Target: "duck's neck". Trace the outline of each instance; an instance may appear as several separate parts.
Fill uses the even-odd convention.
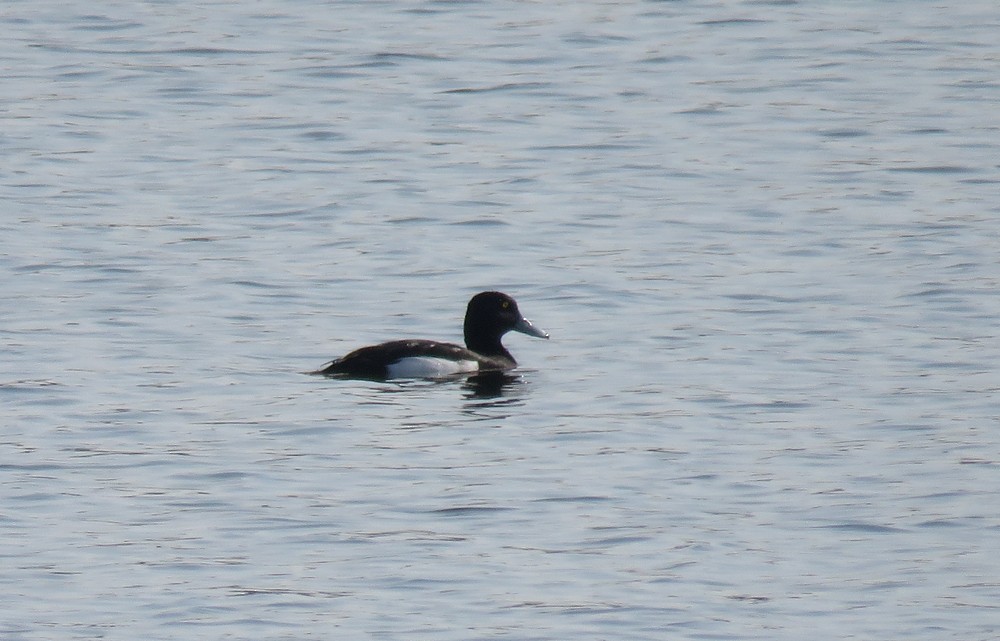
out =
[[[499,337],[491,339],[485,339],[470,333],[466,328],[465,335],[465,342],[468,349],[476,353],[490,358],[506,360],[510,362],[511,366],[516,365],[516,362],[508,351],[502,345]]]

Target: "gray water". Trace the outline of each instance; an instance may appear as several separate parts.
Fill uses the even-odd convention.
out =
[[[0,12],[0,276],[0,419],[0,638],[10,641],[53,639],[919,639],[992,640],[1000,627],[1000,298],[1000,11],[994,2],[282,2],[7,2]],[[303,374],[360,345],[404,336],[459,340],[465,301],[483,288],[507,291],[552,341],[509,335],[507,345],[522,364],[515,379],[495,390],[466,381],[387,383],[328,380]]]

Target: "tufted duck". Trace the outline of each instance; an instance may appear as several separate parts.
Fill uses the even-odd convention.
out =
[[[514,299],[503,293],[490,291],[477,294],[469,302],[464,323],[465,348],[455,344],[424,340],[399,340],[361,348],[329,363],[319,370],[311,373],[327,376],[363,378],[380,380],[396,378],[435,378],[463,372],[484,372],[508,370],[516,367],[516,361],[501,343],[501,337],[510,330],[545,339],[549,338],[548,334],[535,327],[522,316]]]

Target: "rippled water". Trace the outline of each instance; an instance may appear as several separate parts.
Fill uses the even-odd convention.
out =
[[[0,469],[0,635],[5,639],[799,639],[806,630],[822,638],[989,640],[1000,627],[998,372],[1000,327],[998,26],[995,3],[794,2],[496,3],[444,2],[280,3],[8,3],[2,12],[0,127],[0,339],[2,343]],[[499,388],[462,381],[387,384],[324,380],[303,373],[361,344],[407,336],[459,340],[465,302],[473,292],[506,290],[553,340],[506,339],[523,368]]]

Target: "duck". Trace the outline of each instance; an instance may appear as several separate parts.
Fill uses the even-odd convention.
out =
[[[464,321],[464,333],[465,347],[452,343],[420,339],[403,339],[362,347],[328,363],[311,374],[329,377],[381,380],[408,378],[442,378],[464,373],[473,374],[479,372],[502,372],[516,368],[517,362],[500,341],[509,330],[548,340],[550,335],[538,328],[522,315],[515,300],[507,294],[496,291],[484,291],[473,296],[468,304]]]

